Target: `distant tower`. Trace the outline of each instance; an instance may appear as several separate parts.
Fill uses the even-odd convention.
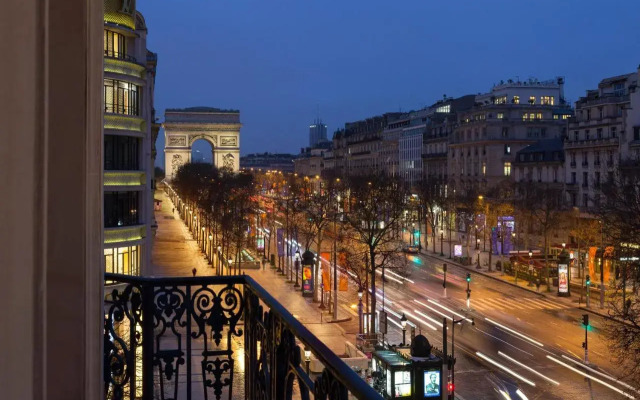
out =
[[[314,122],[314,123],[310,125],[309,134],[309,147],[314,148],[318,143],[322,142],[327,141],[327,125],[323,124],[319,117]]]

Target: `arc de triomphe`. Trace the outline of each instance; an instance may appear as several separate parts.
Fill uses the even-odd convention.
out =
[[[224,110],[208,107],[192,107],[181,109],[166,109],[165,114],[164,130],[165,134],[165,176],[171,181],[180,166],[191,161],[191,149],[194,142],[199,139],[205,139],[213,146],[213,164],[219,168],[226,167],[235,171],[239,170],[240,153],[239,149],[240,129],[241,128],[239,110]]]

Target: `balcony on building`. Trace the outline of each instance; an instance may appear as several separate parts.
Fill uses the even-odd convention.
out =
[[[286,308],[250,277],[245,275],[165,278],[152,278],[105,274],[105,280],[113,283],[106,290],[104,306],[104,391],[106,399],[294,399],[382,399],[355,369],[351,368],[299,322]]]

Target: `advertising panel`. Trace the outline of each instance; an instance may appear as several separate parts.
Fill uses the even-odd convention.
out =
[[[558,264],[558,292],[561,293],[568,293],[568,265],[566,264]]]
[[[313,274],[312,267],[310,266],[304,266],[302,272],[302,285],[303,295],[311,295],[313,292]]]
[[[346,275],[341,274],[339,278],[339,286],[338,290],[341,291],[348,291],[348,279]]]
[[[424,398],[433,397],[440,397],[441,395],[440,374],[440,370],[428,370],[424,372]]]
[[[462,257],[462,245],[454,245],[454,256],[458,257]]]
[[[395,371],[394,381],[395,387],[395,397],[400,397],[411,396],[411,371]]]

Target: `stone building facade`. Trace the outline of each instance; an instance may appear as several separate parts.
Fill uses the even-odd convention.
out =
[[[147,28],[143,17],[133,6],[126,8],[119,7],[116,1],[105,1],[103,38],[104,54],[103,101],[104,105],[103,116],[104,163],[103,186],[104,221],[104,271],[134,275],[143,275],[150,264],[152,229],[154,225],[153,206],[154,172],[153,167],[153,144],[154,134],[157,130],[153,105],[157,55],[147,50],[146,45]]]

